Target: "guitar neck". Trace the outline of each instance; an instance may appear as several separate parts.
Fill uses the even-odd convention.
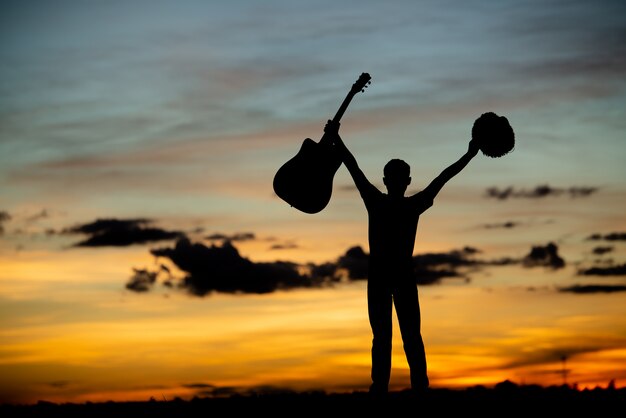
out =
[[[336,123],[340,121],[343,115],[347,109],[355,94],[352,91],[348,93],[348,94],[345,98],[340,107],[336,113],[332,121]]]
[[[335,115],[333,119],[332,118],[333,123],[338,123],[341,119],[347,109],[355,94],[354,92],[350,91],[345,98],[342,103]],[[329,143],[330,140],[324,134],[319,142],[324,144]]]

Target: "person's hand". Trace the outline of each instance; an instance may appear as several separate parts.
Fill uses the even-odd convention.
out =
[[[333,122],[332,120],[328,120],[324,128],[324,132],[327,134],[333,135],[338,135],[338,131],[340,126],[340,122]]]

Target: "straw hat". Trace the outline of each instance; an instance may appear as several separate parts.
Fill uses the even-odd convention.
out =
[[[478,141],[480,149],[484,155],[493,158],[499,158],[510,152],[514,149],[515,141],[515,137],[514,132],[506,117],[498,115],[492,112],[488,112],[481,115],[474,123],[472,130],[472,138]]]

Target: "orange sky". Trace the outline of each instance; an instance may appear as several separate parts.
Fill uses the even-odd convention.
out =
[[[154,257],[151,250],[174,254],[182,235],[208,255],[226,247],[216,234],[231,237],[240,263],[270,270],[285,261],[291,273],[327,263],[335,269],[350,247],[367,249],[367,213],[344,166],[335,174],[332,200],[321,213],[307,216],[275,197],[271,185],[276,170],[296,153],[305,137],[317,140],[360,72],[370,72],[373,85],[355,97],[342,121],[341,135],[372,183],[382,188],[382,167],[391,158],[404,158],[412,167],[412,192],[418,191],[466,151],[473,121],[487,110],[507,116],[516,133],[515,151],[497,160],[479,155],[440,192],[433,207],[420,217],[415,256],[452,255],[467,246],[478,250],[458,265],[427,265],[457,275],[419,286],[424,338],[432,387],[489,386],[504,380],[548,385],[566,382],[581,387],[606,386],[613,378],[621,388],[626,380],[625,177],[626,58],[622,38],[626,9],[620,2],[516,2],[457,4],[406,1],[301,3],[116,1],[94,4],[65,0],[35,9],[22,2],[9,2],[0,18],[0,81],[0,402],[85,401],[186,397],[267,387],[337,391],[365,390],[369,385],[370,335],[364,280],[351,279],[318,288],[299,287],[256,294],[244,286],[234,295],[214,291],[200,297],[185,278],[210,283],[215,265],[187,271],[170,256]],[[143,241],[109,226],[109,237],[131,240],[87,245],[99,220],[112,220],[153,238]],[[395,322],[392,389],[408,387],[408,371]],[[552,242],[565,266],[530,258],[532,247],[546,248]],[[137,274],[135,269],[159,273],[142,293],[125,287]]]

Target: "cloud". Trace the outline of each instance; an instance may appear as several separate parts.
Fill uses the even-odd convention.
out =
[[[168,231],[163,229],[145,226],[153,222],[151,220],[143,218],[135,219],[99,219],[93,222],[72,227],[64,230],[63,233],[70,234],[83,234],[88,235],[88,238],[74,245],[76,247],[128,246],[134,244],[141,244],[158,241],[176,239],[185,235],[179,231]]]
[[[466,247],[459,250],[452,250],[448,252],[419,254],[413,257],[414,277],[417,284],[424,285],[432,284],[440,282],[442,278],[451,277],[466,277],[457,270],[461,267],[476,266],[487,263],[472,258],[470,257],[481,251],[471,247]],[[336,267],[347,272],[349,280],[362,280],[367,278],[369,266],[369,255],[359,245],[351,248],[337,260]]]
[[[320,279],[324,279],[332,281],[340,281],[341,277],[336,263],[332,262],[327,262],[320,264],[314,264],[312,263],[307,265],[307,269],[308,268],[312,277]]]
[[[254,293],[261,294],[281,290],[303,287],[313,287],[320,286],[329,282],[324,278],[301,273],[297,264],[290,262],[280,261],[256,263],[240,255],[238,251],[230,241],[226,241],[220,246],[213,245],[207,246],[201,243],[192,243],[188,238],[179,238],[174,247],[154,249],[150,251],[155,256],[168,258],[180,269],[187,273],[179,285],[194,295],[203,296],[215,291],[229,293]]]
[[[603,255],[607,253],[611,252],[615,249],[614,248],[613,246],[597,246],[592,249],[592,253],[596,255]]]
[[[6,211],[0,211],[0,234],[1,236],[4,232],[4,230],[3,223],[4,223],[10,220],[11,220],[11,215]]]
[[[535,267],[539,266],[548,267],[554,269],[558,269],[565,266],[565,260],[558,255],[558,248],[556,244],[552,243],[549,243],[545,246],[533,246],[529,254],[522,259],[522,265],[525,267]]]
[[[167,266],[161,264],[157,271],[135,268],[133,275],[126,284],[126,289],[138,292],[150,291],[163,275],[168,276],[161,282],[166,287],[183,289],[196,296],[204,296],[213,292],[262,294],[281,290],[327,286],[342,280],[355,281],[368,279],[369,255],[361,246],[353,246],[335,260],[319,264],[311,263],[303,265],[288,261],[254,262],[242,256],[230,240],[226,239],[218,245],[214,244],[208,246],[202,243],[193,243],[186,236],[178,239],[173,247],[154,248],[150,251],[154,256],[167,258],[185,273],[184,277],[174,277]],[[413,276],[416,284],[421,285],[438,284],[445,278],[461,278],[469,281],[468,274],[489,266],[522,265],[526,267],[544,266],[556,269],[564,266],[565,262],[558,255],[557,245],[551,244],[533,247],[527,256],[521,259],[507,257],[493,260],[477,258],[480,250],[469,246],[444,252],[418,254],[413,257]]]
[[[615,276],[626,275],[626,263],[621,265],[605,267],[594,267],[586,269],[579,270],[578,273],[580,275],[585,275],[590,276],[588,275],[601,276]]]
[[[414,256],[413,259],[415,270],[416,283],[424,285],[427,284],[432,284],[440,282],[442,278],[451,277],[466,277],[458,272],[458,267],[475,266],[479,264],[478,260],[469,257],[481,252],[473,247],[464,247],[463,249],[440,253],[427,253]]]
[[[348,274],[348,278],[352,280],[358,280],[367,279],[369,268],[369,254],[364,251],[362,247],[358,246],[355,246],[348,249],[344,255],[340,256],[335,266],[339,269],[344,269]]]
[[[126,288],[130,290],[137,292],[146,292],[150,290],[153,286],[156,281],[159,271],[150,271],[146,269],[140,269],[134,268],[134,274],[128,282],[127,281]]]
[[[296,244],[292,243],[286,243],[282,244],[273,244],[270,248],[270,250],[277,250],[296,249],[300,247]]]
[[[567,292],[579,294],[604,293],[622,292],[626,291],[626,285],[617,285],[589,284],[587,285],[575,285],[567,287],[563,287],[559,288],[559,292]]]
[[[204,238],[209,241],[234,242],[238,242],[251,241],[259,239],[254,233],[250,232],[240,232],[231,234],[217,233],[210,234]],[[269,250],[287,250],[296,249],[300,247],[296,244],[288,241],[288,242],[272,244],[269,248]],[[277,240],[273,237],[269,237],[267,238],[262,238],[262,240],[267,241],[273,241]]]
[[[367,278],[369,266],[369,255],[359,246],[351,247],[335,261],[317,264],[300,265],[289,261],[254,262],[242,256],[230,240],[226,240],[219,245],[207,245],[191,242],[187,237],[179,238],[174,247],[155,248],[150,251],[154,256],[168,258],[181,270],[185,272],[185,276],[176,280],[164,264],[157,270],[134,268],[132,276],[126,284],[126,289],[137,292],[150,291],[162,275],[167,273],[167,279],[163,280],[163,286],[183,288],[192,295],[205,296],[213,292],[262,294],[286,289],[318,287],[332,284],[344,278],[348,280],[363,280]],[[413,259],[416,284],[433,284],[446,277],[466,277],[456,270],[462,266],[496,265],[506,264],[501,261],[493,262],[476,260],[471,257],[480,251],[470,247],[448,252],[417,255]]]
[[[626,232],[610,232],[612,233],[604,234],[604,235],[597,233],[591,235],[586,239],[589,240],[594,240],[617,241],[626,241]]]
[[[520,225],[520,222],[508,221],[507,222],[499,223],[484,224],[483,227],[486,229],[511,229]]]
[[[576,186],[565,188],[557,188],[546,185],[540,185],[531,190],[521,189],[517,190],[512,186],[502,189],[495,187],[491,187],[486,190],[486,196],[489,198],[494,198],[500,200],[506,200],[510,198],[544,198],[550,196],[559,196],[565,194],[570,196],[571,198],[586,197],[598,191],[598,187]]]
[[[235,233],[230,235],[219,233],[214,233],[204,238],[213,241],[233,241],[231,242],[239,241],[239,242],[243,241],[247,241],[254,240],[256,237],[254,233],[248,232],[244,232],[240,233]]]

